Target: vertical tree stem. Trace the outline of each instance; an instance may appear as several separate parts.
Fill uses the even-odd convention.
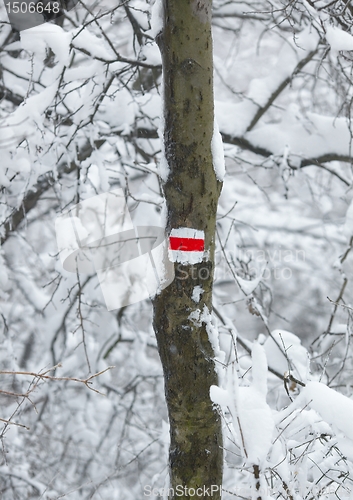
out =
[[[169,463],[170,467],[171,487],[177,492],[176,488],[207,488],[221,484],[223,462],[221,420],[210,399],[209,392],[210,385],[217,383],[213,349],[210,343],[205,323],[195,323],[188,318],[195,309],[211,311],[214,264],[216,211],[221,185],[214,173],[211,146],[214,123],[212,39],[211,32],[211,0],[194,1],[188,0],[164,0],[164,28],[158,40],[162,55],[164,82],[164,140],[165,154],[170,171],[164,186],[168,214],[167,231],[185,227],[205,231],[205,256],[203,262],[194,265],[175,263],[175,281],[154,299],[154,326],[164,372],[166,399],[169,413],[171,442]],[[198,305],[192,298],[195,286],[200,286],[203,291]],[[221,493],[213,489],[213,499],[221,499]],[[191,498],[187,493],[182,496],[170,495],[170,498]]]

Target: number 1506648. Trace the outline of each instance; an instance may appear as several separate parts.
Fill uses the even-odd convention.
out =
[[[60,11],[60,2],[30,2],[28,3],[23,1],[21,2],[16,1],[10,2],[5,4],[8,12],[14,14],[21,13],[26,14],[24,13],[28,13],[35,14],[33,13],[44,14],[58,14]]]

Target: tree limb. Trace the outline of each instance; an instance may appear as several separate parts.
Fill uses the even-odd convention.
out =
[[[0,247],[5,243],[12,232],[17,229],[21,222],[25,219],[27,214],[34,208],[42,195],[54,184],[55,180],[54,176],[51,171],[39,177],[37,184],[27,193],[23,200],[21,207],[13,211],[13,212],[2,225],[4,227],[2,236],[0,236]],[[352,163],[352,158],[348,155],[343,155],[336,153],[328,153],[317,157],[309,158],[303,158],[298,165],[288,165],[293,170],[298,170],[305,167],[312,166],[323,168],[349,186],[352,183],[324,164],[335,161],[346,163]],[[237,137],[221,132],[223,143],[237,146],[241,149],[266,158],[274,156],[273,152],[262,147],[254,145],[247,139],[243,137]],[[156,129],[141,127],[135,129],[131,135],[139,139],[158,139],[158,134]],[[73,161],[70,165],[64,164],[59,167],[56,179],[61,179],[63,175],[73,173],[77,168],[77,164]],[[79,161],[83,161],[89,157],[94,149],[88,142],[79,155]],[[95,145],[98,149],[106,140],[96,141]],[[122,132],[115,131],[116,136]]]
[[[276,99],[282,92],[291,82],[296,74],[309,62],[310,62],[315,55],[318,51],[318,47],[316,49],[308,53],[304,59],[300,60],[291,75],[281,82],[280,84],[271,95],[266,104],[258,109],[246,130],[247,133],[252,130],[262,117],[267,111]]]

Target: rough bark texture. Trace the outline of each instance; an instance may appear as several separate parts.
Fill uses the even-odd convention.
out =
[[[195,265],[175,264],[175,281],[154,299],[154,325],[164,372],[166,399],[169,413],[171,442],[170,453],[170,468],[171,486],[179,496],[170,494],[170,498],[193,498],[188,494],[180,496],[180,488],[209,488],[222,483],[222,469],[223,461],[221,423],[220,417],[210,400],[209,389],[212,384],[217,384],[217,376],[213,359],[214,355],[205,325],[198,326],[188,319],[191,312],[198,308],[212,310],[212,284],[213,280],[216,212],[221,184],[216,178],[213,166],[211,148],[214,118],[212,45],[211,28],[211,0],[194,1],[190,0],[164,0],[164,29],[158,40],[162,55],[164,83],[165,154],[170,168],[170,174],[164,186],[168,212],[167,230],[184,227],[205,231],[205,247],[209,255],[203,262]],[[204,291],[198,304],[191,299],[194,288],[198,284]],[[221,499],[221,494],[214,491],[212,499]],[[206,495],[196,498],[210,498]]]

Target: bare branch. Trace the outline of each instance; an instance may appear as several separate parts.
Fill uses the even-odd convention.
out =
[[[265,105],[260,107],[254,116],[246,130],[247,132],[251,131],[271,106],[276,99],[283,91],[292,81],[296,74],[300,72],[307,63],[310,62],[318,51],[318,47],[316,49],[308,53],[306,57],[299,62],[293,71],[291,75],[281,82],[280,84],[271,95]]]

